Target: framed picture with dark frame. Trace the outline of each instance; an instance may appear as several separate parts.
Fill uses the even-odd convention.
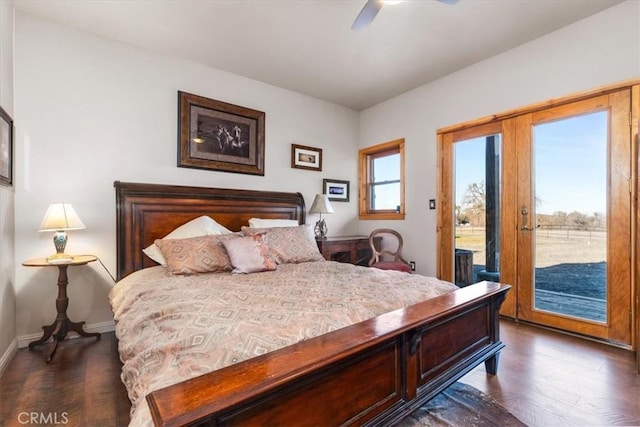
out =
[[[264,176],[265,138],[265,112],[251,109],[179,91],[178,158],[178,167],[196,168]]]
[[[0,107],[0,184],[11,186],[12,184],[13,170],[13,140],[14,136],[13,125],[13,121],[9,115],[4,109]]]
[[[295,168],[319,171],[322,171],[322,149],[302,145],[292,144],[291,151],[291,167]]]
[[[327,194],[330,201],[334,201],[349,202],[349,181],[341,180],[327,179],[323,179],[323,194]]]

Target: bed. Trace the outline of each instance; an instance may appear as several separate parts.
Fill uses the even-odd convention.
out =
[[[272,272],[238,275],[233,288],[222,290],[222,277],[234,274],[205,275],[216,284],[194,285],[197,275],[177,277],[188,284],[166,285],[180,289],[169,300],[184,306],[200,304],[201,293],[195,287],[215,288],[215,305],[223,294],[239,300],[276,298],[272,304],[281,304],[286,293],[304,294],[303,303],[316,304],[315,308],[303,307],[285,323],[302,324],[310,311],[322,311],[327,307],[342,309],[343,302],[352,297],[337,293],[362,275],[364,281],[380,283],[365,293],[387,292],[400,308],[387,311],[376,305],[346,319],[324,317],[323,328],[312,327],[304,336],[288,335],[284,329],[274,334],[280,342],[271,350],[267,332],[260,332],[259,315],[251,314],[244,320],[234,317],[240,310],[203,309],[208,313],[226,313],[229,329],[254,324],[257,336],[252,347],[262,354],[248,358],[228,356],[222,367],[208,360],[218,352],[202,352],[202,361],[177,355],[172,358],[154,358],[153,343],[140,343],[135,340],[155,328],[160,335],[149,335],[147,339],[162,341],[182,338],[168,326],[158,327],[153,319],[181,317],[176,312],[162,307],[163,295],[148,303],[158,310],[151,321],[138,322],[129,313],[143,310],[144,297],[156,287],[137,288],[137,276],[148,275],[159,284],[171,280],[165,271],[141,251],[179,226],[202,215],[211,217],[232,231],[239,231],[251,218],[286,219],[305,223],[305,203],[300,193],[224,189],[117,182],[116,188],[117,268],[118,283],[114,289],[116,328],[123,367],[123,377],[136,412],[131,420],[133,425],[144,425],[152,420],[155,425],[392,425],[483,362],[488,373],[497,374],[499,352],[504,346],[499,337],[499,310],[509,288],[506,284],[482,282],[460,289],[432,278],[425,282],[420,276],[323,261],[278,266],[280,272],[305,287],[303,291],[271,289],[255,285]],[[129,380],[130,373],[147,368],[158,369],[153,378],[140,387]],[[328,272],[338,273],[324,288],[313,280]],[[438,296],[424,300],[420,293],[439,286],[443,289]],[[261,297],[247,297],[241,286],[256,288]],[[218,345],[219,337],[199,338],[197,345],[205,341]],[[309,292],[330,300],[314,302],[307,296]],[[197,323],[206,323],[208,317],[196,314]],[[143,361],[132,367],[130,361],[136,357]],[[127,298],[132,305],[119,305]],[[185,290],[192,286],[194,297]],[[275,323],[282,322],[282,315],[276,318]],[[132,354],[131,348],[142,347]]]

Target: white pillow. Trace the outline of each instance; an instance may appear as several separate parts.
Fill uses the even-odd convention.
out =
[[[285,227],[298,226],[299,224],[297,220],[281,219],[270,219],[251,218],[249,221],[249,228],[264,228],[281,227]]]
[[[208,216],[201,216],[182,225],[175,229],[170,233],[163,237],[163,239],[180,239],[210,235],[230,234],[232,232]],[[159,264],[166,267],[166,261],[157,245],[155,243],[142,250],[147,256]]]

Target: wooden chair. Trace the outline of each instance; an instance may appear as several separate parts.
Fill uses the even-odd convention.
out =
[[[403,246],[403,240],[401,235],[393,229],[382,228],[372,231],[369,237],[369,242],[372,252],[372,257],[369,262],[369,266],[385,270],[394,270],[406,272],[411,272],[411,268],[408,262],[402,257],[401,253]],[[379,252],[374,243],[374,238],[383,237]],[[393,241],[390,244],[389,240]]]

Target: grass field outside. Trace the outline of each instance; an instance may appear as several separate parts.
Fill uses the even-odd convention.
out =
[[[599,307],[596,314],[579,316],[599,320],[605,316],[602,312],[606,298],[606,231],[566,230],[552,230],[540,228],[536,230],[535,267],[535,284],[536,290],[546,291],[546,295],[558,295],[558,299],[565,295],[593,301]],[[485,244],[485,227],[460,226],[455,229],[455,248],[473,251],[474,272],[484,269],[486,257]],[[568,309],[564,308],[560,312],[564,314],[575,315]],[[546,308],[538,306],[538,300],[536,295],[536,308]],[[547,304],[540,299],[540,305]]]

